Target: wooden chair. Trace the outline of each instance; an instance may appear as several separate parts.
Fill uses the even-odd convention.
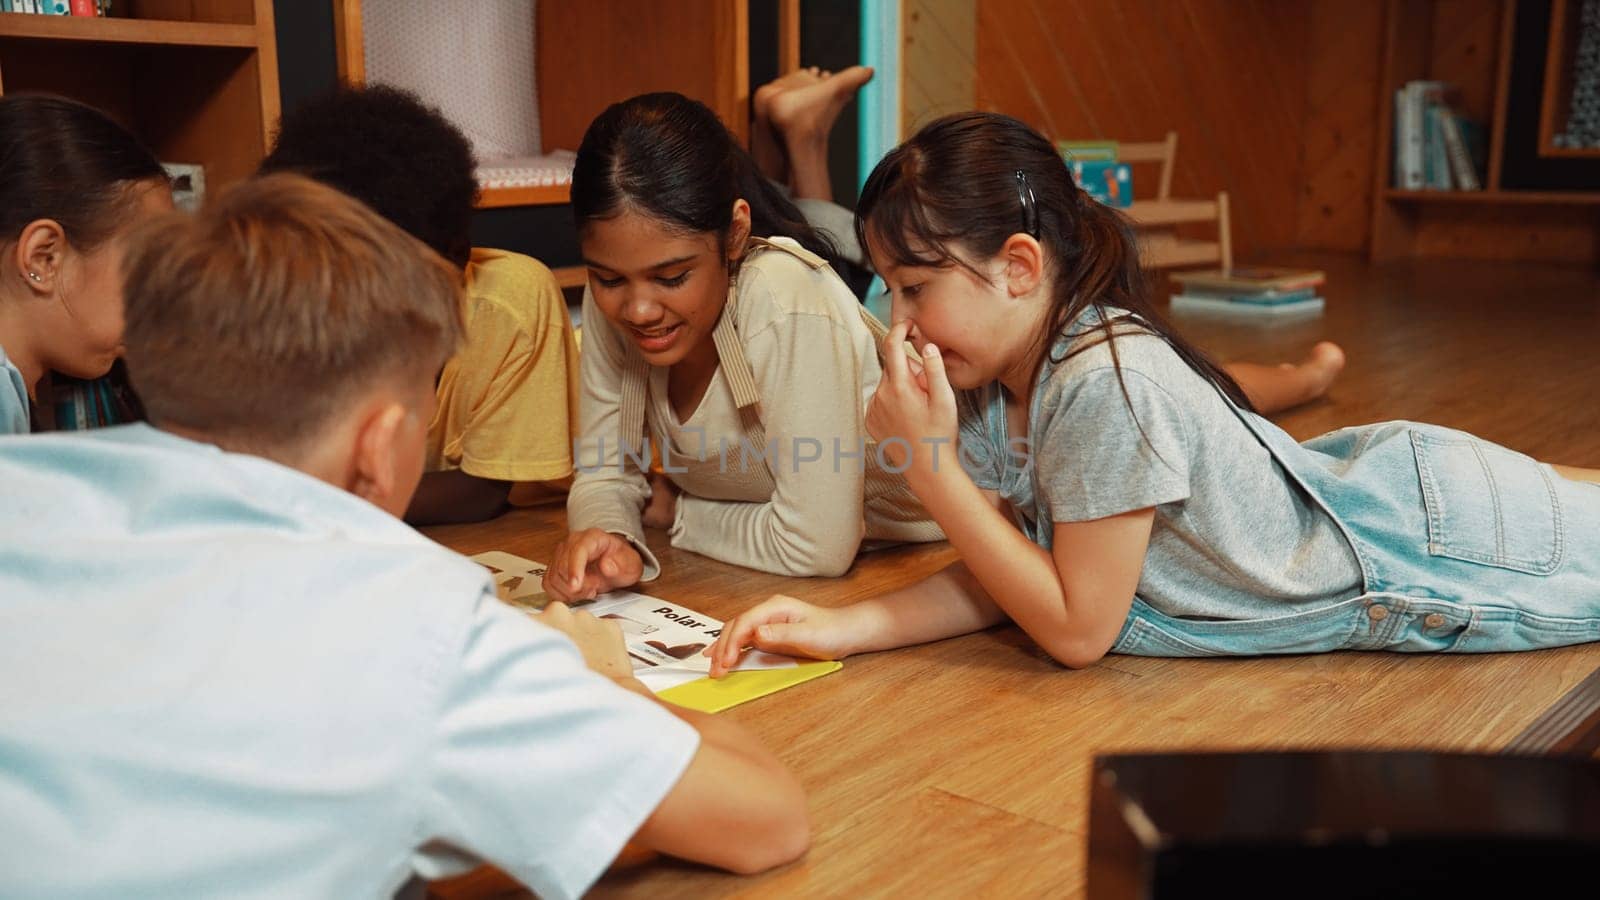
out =
[[[1214,199],[1172,199],[1170,192],[1178,137],[1176,132],[1168,132],[1164,141],[1120,144],[1118,154],[1121,161],[1134,164],[1160,163],[1159,189],[1153,199],[1137,199],[1123,211],[1138,232],[1142,265],[1153,269],[1215,264],[1225,271],[1231,269],[1232,263],[1228,194],[1220,191]],[[1180,225],[1215,222],[1218,239],[1212,241],[1180,237],[1178,231]]]

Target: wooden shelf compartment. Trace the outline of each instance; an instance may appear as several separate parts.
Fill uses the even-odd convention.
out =
[[[164,162],[204,164],[208,194],[251,175],[264,154],[269,136],[266,117],[276,120],[276,72],[263,72],[262,53],[230,46],[190,45],[186,46],[42,41],[0,35],[0,69],[4,92],[37,91],[60,94],[98,108],[129,129]],[[274,101],[266,116],[262,111],[264,94]],[[11,13],[10,18],[32,18]]]
[[[0,16],[0,39],[109,44],[155,45],[185,47],[226,47],[256,49],[257,31],[254,25],[183,21],[11,14]]]
[[[548,186],[507,187],[488,187],[481,190],[476,206],[481,209],[519,206],[552,205],[566,204],[569,200],[569,185],[552,185]]]

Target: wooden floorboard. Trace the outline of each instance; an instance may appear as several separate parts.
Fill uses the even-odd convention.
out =
[[[1067,671],[1047,659],[1016,628],[999,628],[941,643],[849,659],[841,672],[725,713],[762,737],[799,774],[809,794],[815,846],[803,861],[757,878],[737,878],[682,864],[658,863],[607,876],[593,892],[597,897],[816,896],[1074,896],[1082,893],[1090,765],[1095,753],[1306,748],[1416,748],[1498,753],[1531,729],[1542,713],[1600,667],[1600,644],[1529,653],[1450,657],[1363,653],[1243,660],[1178,660],[1113,657],[1084,671]],[[1281,425],[1302,439],[1340,426],[1405,417],[1458,427],[1551,461],[1600,468],[1600,281],[1592,271],[1428,261],[1373,270],[1351,257],[1309,257],[1329,272],[1326,315],[1272,326],[1186,318],[1179,327],[1223,358],[1269,362],[1296,357],[1321,338],[1344,344],[1351,367],[1326,399],[1280,417]],[[952,559],[943,545],[868,553],[843,579],[794,580],[753,573],[671,550],[655,533],[667,574],[646,590],[724,619],[776,591],[835,606],[913,581]],[[432,536],[465,553],[497,548],[545,560],[562,533],[559,509],[515,512],[485,525],[432,529]]]

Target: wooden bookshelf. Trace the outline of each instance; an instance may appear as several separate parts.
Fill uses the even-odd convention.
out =
[[[512,187],[493,187],[481,189],[477,205],[479,209],[537,205],[559,205],[569,202],[569,185],[552,185],[546,186]]]
[[[560,287],[565,288],[583,287],[587,282],[587,268],[581,265],[573,266],[556,267],[551,270],[555,277]]]
[[[252,175],[267,149],[270,133],[279,116],[278,74],[272,0],[125,0],[116,4],[117,18],[95,18],[13,14],[0,15],[0,94],[33,91],[56,93],[96,106],[133,131],[163,161],[204,165],[208,193]]]
[[[542,152],[576,148],[588,123],[609,104],[646,91],[676,90],[707,103],[738,136],[748,134],[748,6],[740,0],[710,0],[690,5],[641,3],[636,0],[588,0],[581,2],[539,3],[535,40]],[[341,81],[349,85],[366,83],[363,19],[367,15],[360,0],[331,0],[335,24],[336,52]],[[568,203],[570,190],[564,186],[485,188],[476,203],[479,209]]]
[[[254,26],[198,22],[12,14],[0,18],[0,37],[116,44],[139,44],[179,46],[256,48],[257,32]]]
[[[1600,191],[1506,190],[1500,180],[1506,153],[1508,109],[1518,0],[1387,0],[1380,77],[1376,99],[1377,135],[1374,164],[1369,258],[1375,262],[1426,256],[1588,263],[1597,262]],[[1442,80],[1457,86],[1460,113],[1485,125],[1488,137],[1488,156],[1482,191],[1402,190],[1393,186],[1394,94],[1403,84],[1416,79]]]

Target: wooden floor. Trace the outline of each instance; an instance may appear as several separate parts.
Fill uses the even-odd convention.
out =
[[[1348,653],[1253,660],[1171,660],[1113,657],[1087,671],[1064,671],[1009,626],[932,645],[849,659],[841,672],[724,713],[755,731],[797,771],[810,795],[814,845],[805,860],[764,876],[743,879],[666,861],[610,875],[594,890],[598,897],[1079,895],[1084,882],[1088,773],[1096,753],[1196,749],[1323,748],[1430,748],[1494,752],[1506,746],[1560,696],[1600,666],[1600,645],[1534,653],[1454,657]],[[1343,343],[1351,364],[1328,399],[1280,417],[1281,425],[1300,438],[1354,423],[1406,417],[1458,427],[1551,461],[1600,468],[1600,281],[1593,272],[1439,262],[1371,269],[1351,258],[1310,258],[1329,271],[1327,314],[1307,322],[1266,326],[1186,319],[1181,328],[1223,358],[1271,362],[1297,356],[1318,339]],[[943,545],[869,554],[841,580],[791,580],[751,573],[668,548],[656,534],[666,572],[648,591],[724,619],[777,590],[825,604],[843,604],[920,578],[952,558]],[[490,524],[433,529],[435,538],[466,553],[497,548],[545,560],[562,532],[559,509],[515,512]]]

